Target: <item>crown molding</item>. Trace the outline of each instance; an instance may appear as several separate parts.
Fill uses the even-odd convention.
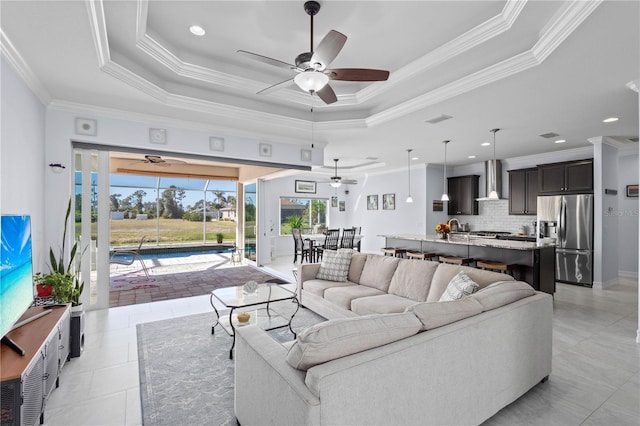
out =
[[[574,1],[561,13],[559,17],[548,26],[546,32],[542,34],[533,48],[490,66],[419,96],[389,108],[367,118],[368,125],[375,126],[417,111],[434,104],[518,73],[540,64],[600,5],[601,1],[588,2],[582,1]]]
[[[562,7],[546,27],[533,48],[392,107],[361,120],[335,120],[317,124],[323,129],[347,129],[372,127],[417,111],[426,107],[515,74],[540,64],[601,4],[602,0],[586,2],[575,0]],[[192,98],[170,93],[109,59],[107,35],[105,26],[102,0],[90,0],[88,8],[97,52],[103,70],[114,77],[138,89],[169,106],[196,110],[225,118],[243,119],[284,128],[301,130],[307,121]],[[416,75],[510,29],[525,6],[526,1],[510,0],[505,5],[501,13],[476,27],[459,37],[395,72],[386,84],[370,86],[353,95],[338,95],[340,105],[356,105],[383,93],[395,85]],[[140,48],[161,63],[179,75],[229,87],[260,90],[261,85],[251,80],[228,75],[183,62],[146,33],[146,18],[148,10],[148,0],[138,0],[137,33]],[[281,90],[272,96],[309,105],[309,95],[293,90]],[[324,106],[318,99],[314,99],[319,106]]]
[[[5,59],[10,63],[25,83],[40,101],[40,102],[46,106],[51,102],[52,98],[48,91],[26,62],[22,56],[17,50],[13,44],[0,27],[0,52]]]
[[[528,0],[518,1],[508,0],[501,13],[480,24],[474,28],[417,59],[400,69],[392,73],[389,81],[381,85],[371,85],[361,90],[358,94],[359,100],[364,101],[379,96],[398,84],[410,79],[455,57],[509,30],[526,4]]]

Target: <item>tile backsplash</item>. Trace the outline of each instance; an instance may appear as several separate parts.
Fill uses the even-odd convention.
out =
[[[479,201],[479,215],[464,215],[454,216],[462,223],[468,223],[471,231],[507,231],[513,233],[518,233],[521,226],[525,226],[527,234],[533,234],[533,224],[536,220],[536,215],[509,215],[509,200],[499,200],[495,201]]]

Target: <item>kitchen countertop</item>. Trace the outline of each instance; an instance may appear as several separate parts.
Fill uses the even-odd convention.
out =
[[[378,236],[385,238],[437,243],[448,244],[467,245],[483,247],[489,247],[518,250],[533,250],[545,247],[554,247],[556,244],[539,244],[535,242],[504,240],[499,239],[474,236],[469,236],[462,234],[450,235],[448,239],[443,239],[436,235],[402,234],[386,234]]]

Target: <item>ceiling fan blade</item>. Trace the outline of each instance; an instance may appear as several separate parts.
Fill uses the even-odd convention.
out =
[[[270,93],[293,84],[293,79],[288,79],[270,86],[257,92],[256,94],[262,94],[262,95]]]
[[[358,183],[357,180],[353,179],[342,179],[341,182],[343,184],[348,184],[346,185],[352,184],[356,184]]]
[[[288,69],[297,69],[296,65],[289,64],[285,62],[275,59],[254,53],[242,50],[237,50],[237,52],[246,57],[261,62],[274,66],[281,68]]]
[[[346,42],[347,38],[344,34],[334,30],[331,30],[320,42],[315,50],[314,50],[311,61],[311,65],[318,63],[323,64],[320,69],[324,69],[332,62],[341,50]]]
[[[324,71],[332,80],[355,81],[386,81],[389,76],[389,71],[372,69],[348,68],[339,68],[335,69],[331,69]]]
[[[336,102],[337,101],[337,97],[334,91],[329,84],[326,84],[323,88],[316,92],[315,93],[327,104],[331,104]]]

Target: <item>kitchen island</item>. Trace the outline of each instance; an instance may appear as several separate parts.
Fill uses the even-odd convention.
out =
[[[443,239],[438,236],[411,234],[397,234],[379,235],[385,238],[385,246],[432,253],[439,255],[454,256],[469,258],[476,260],[490,260],[519,265],[515,273],[515,278],[527,282],[537,290],[553,294],[555,290],[555,245],[540,245],[535,242],[505,240],[493,238],[484,238],[461,233],[449,235],[448,239]]]

